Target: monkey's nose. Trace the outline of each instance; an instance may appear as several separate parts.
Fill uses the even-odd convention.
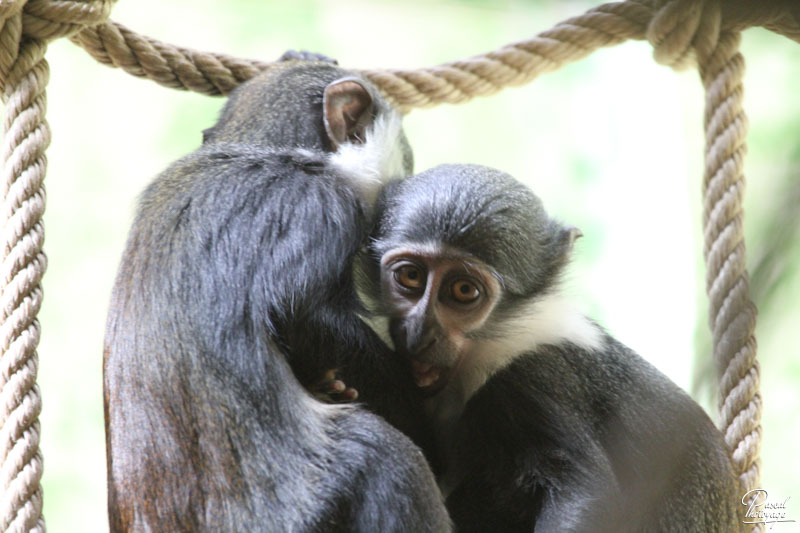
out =
[[[437,341],[436,336],[431,334],[423,336],[418,336],[415,338],[407,338],[406,347],[407,345],[408,354],[416,356],[424,353],[430,349]]]
[[[425,352],[431,348],[436,342],[437,341],[436,337],[431,337],[431,338],[427,340],[427,343],[424,339],[420,344],[425,343],[420,348],[415,351],[415,353],[420,354]]]

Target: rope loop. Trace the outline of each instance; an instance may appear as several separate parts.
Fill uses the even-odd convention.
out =
[[[92,26],[105,22],[109,16],[114,0],[3,0],[0,4],[0,91],[5,102],[9,93],[8,88],[17,86],[32,68],[43,58],[47,42],[53,39],[72,35]]]
[[[113,3],[117,0],[27,0],[23,14],[23,32],[30,37],[47,40],[73,35],[86,27],[95,25],[105,22],[109,17]]]
[[[655,5],[656,11],[647,29],[646,37],[654,49],[654,59],[659,63],[680,70],[704,63],[716,47],[718,42],[722,23],[722,12],[720,0],[656,0]]]
[[[2,2],[0,2],[0,21],[4,21],[12,16],[21,12],[27,0],[5,0]]]

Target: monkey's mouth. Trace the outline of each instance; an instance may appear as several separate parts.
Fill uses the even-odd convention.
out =
[[[449,374],[449,369],[445,367],[437,366],[415,360],[411,361],[413,379],[416,385],[428,395],[432,395],[437,393],[446,385]]]

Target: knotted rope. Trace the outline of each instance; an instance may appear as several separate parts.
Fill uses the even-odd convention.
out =
[[[746,119],[741,107],[743,60],[738,51],[739,31],[758,24],[800,42],[800,10],[789,0],[631,0],[599,6],[526,40],[477,57],[416,70],[366,70],[362,72],[402,110],[458,102],[498,92],[503,87],[523,84],[599,49],[633,39],[646,39],[653,45],[655,60],[677,69],[697,63],[706,91],[706,165],[704,181],[704,225],[707,280],[715,358],[721,393],[721,424],[741,479],[742,493],[758,486],[761,400],[758,392],[759,374],[753,333],[756,311],[749,294],[742,229],[743,162]],[[113,0],[0,0],[0,86],[6,108],[2,154],[3,162],[2,358],[0,362],[0,455],[1,465],[0,529],[7,531],[43,530],[41,488],[42,458],[38,449],[40,398],[35,382],[39,325],[36,319],[42,296],[40,281],[47,261],[42,253],[45,157],[50,135],[44,116],[48,68],[44,56],[48,40],[68,36],[100,62],[168,86],[212,95],[225,94],[260,71],[270,68],[270,64],[176,47],[135,33],[117,23],[106,22]]]
[[[758,487],[760,475],[761,415],[760,376],[756,353],[755,329],[757,310],[749,295],[749,277],[746,267],[743,227],[744,162],[747,119],[742,108],[744,60],[739,50],[740,32],[722,29],[721,0],[707,0],[701,3],[679,0],[666,3],[648,28],[648,39],[654,45],[656,59],[666,64],[683,66],[693,49],[706,93],[706,101],[704,122],[706,133],[703,191],[704,256],[707,268],[706,288],[709,299],[709,318],[712,335],[715,365],[720,385],[720,414],[722,429],[740,480],[741,494]],[[753,531],[763,531],[763,525],[757,525]]]

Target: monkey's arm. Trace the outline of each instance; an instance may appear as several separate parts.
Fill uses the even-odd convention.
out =
[[[412,382],[409,366],[385,345],[359,317],[360,308],[353,280],[353,260],[366,235],[365,216],[355,191],[339,176],[326,167],[327,159],[289,150],[278,152],[253,152],[236,145],[217,144],[204,149],[203,165],[207,167],[204,189],[203,199],[194,200],[190,209],[220,212],[226,219],[224,238],[236,243],[232,249],[242,256],[228,255],[231,270],[240,269],[244,259],[253,267],[247,283],[258,287],[266,303],[251,320],[267,322],[299,382],[309,390],[332,368],[338,369],[340,379],[348,386],[358,391],[359,399],[371,410],[405,433],[428,452],[432,449],[429,429],[422,412],[422,397]],[[225,190],[241,188],[249,192],[232,197]],[[213,247],[220,236],[214,234],[207,237]]]
[[[412,379],[410,368],[406,361],[388,347],[359,317],[357,311],[357,303],[354,299],[349,302],[341,300],[330,306],[318,306],[312,322],[308,323],[304,329],[287,329],[283,342],[291,348],[290,363],[299,380],[307,388],[312,388],[318,377],[333,365],[337,368],[337,377],[348,386],[358,391],[358,401],[363,403],[369,410],[381,416],[404,433],[423,449],[428,459],[434,466],[438,464],[430,421],[423,414],[422,396]]]

